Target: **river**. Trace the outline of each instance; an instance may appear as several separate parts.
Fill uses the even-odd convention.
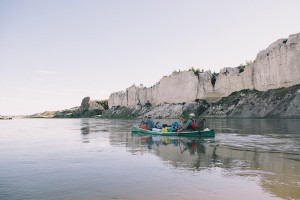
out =
[[[191,139],[170,137],[131,135],[131,125],[140,123],[136,120],[80,119],[13,119],[15,120],[0,120],[0,200],[50,200],[54,199],[75,200],[117,199],[126,200],[151,200],[155,199],[174,200],[181,199],[193,200],[200,199],[204,200],[261,199],[300,199],[300,119],[206,119],[206,126],[216,131],[216,138],[195,138]],[[166,124],[175,120],[160,120]]]

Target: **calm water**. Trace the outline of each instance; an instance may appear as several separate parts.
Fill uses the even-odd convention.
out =
[[[130,200],[177,199],[222,199],[300,199],[300,120],[264,120],[260,119],[252,120],[216,119],[207,121],[208,127],[216,129],[216,137],[212,139],[182,139],[174,137],[143,137],[130,134],[131,125],[139,122],[130,120],[74,119],[19,119],[7,121],[0,121],[0,200],[28,199],[47,200],[57,199],[72,200],[126,199]]]

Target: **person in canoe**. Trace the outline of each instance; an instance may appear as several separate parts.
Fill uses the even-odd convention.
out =
[[[153,127],[154,129],[155,124],[154,126],[154,121],[151,115],[148,115],[148,118],[144,121],[143,122],[144,125],[146,125],[148,130],[152,130]]]
[[[142,119],[141,123],[139,124],[142,125],[143,125],[145,121],[146,121],[148,117],[145,115]]]
[[[145,115],[142,119],[141,124],[140,122],[139,128],[146,130],[148,129],[147,125],[143,123],[147,120],[148,117],[146,116]]]
[[[177,132],[180,132],[184,130],[185,131],[195,131],[196,129],[196,120],[194,119],[195,115],[194,113],[190,113],[189,115],[189,119],[182,127],[177,130]]]

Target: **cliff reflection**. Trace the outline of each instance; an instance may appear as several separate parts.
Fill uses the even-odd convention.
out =
[[[80,119],[80,128],[82,143],[89,143],[92,141],[98,139],[96,138],[101,138],[101,137],[104,132],[107,133],[108,131],[108,125],[109,127],[112,123],[110,121],[106,120],[88,119],[87,119],[83,118],[85,119]]]
[[[185,138],[171,137],[131,135],[131,125],[140,121],[120,120],[90,120],[82,119],[80,127],[82,142],[95,142],[100,143],[107,139],[110,145],[117,147],[125,147],[127,152],[134,154],[143,154],[148,153],[153,154],[160,158],[164,164],[181,170],[194,171],[201,171],[218,169],[222,176],[232,178],[236,177],[254,180],[261,186],[261,188],[271,194],[284,199],[300,199],[300,139],[299,135],[300,125],[299,120],[253,119],[216,119],[212,120],[208,119],[209,127],[214,128],[217,134],[214,139]]]
[[[89,139],[90,127],[90,122],[89,120],[81,119],[81,131],[82,143],[89,143]]]
[[[218,133],[229,133],[252,134],[281,134],[283,133],[288,134],[292,134],[299,133],[298,130],[300,130],[300,126],[299,119],[238,119],[240,120],[232,119],[207,119],[206,122],[207,123],[209,127],[213,128]]]
[[[225,176],[230,176],[234,175],[243,176],[249,176],[251,177],[256,176],[260,178],[260,183],[262,187],[265,190],[272,193],[278,197],[286,199],[300,199],[300,168],[299,155],[291,154],[283,155],[285,154],[279,153],[262,152],[254,151],[243,151],[239,149],[233,149],[226,147],[222,147],[218,147],[216,153],[221,163],[220,167],[225,168],[226,172]],[[212,146],[207,148],[213,148]]]
[[[252,178],[257,177],[262,188],[266,191],[284,199],[300,199],[300,169],[299,154],[287,154],[266,152],[262,152],[254,150],[252,151],[220,144],[214,139],[194,139],[170,137],[152,136],[141,136],[133,135],[130,141],[128,139],[128,145],[137,152],[143,153],[146,151],[153,153],[160,157],[162,160],[176,168],[183,168],[189,170],[205,170],[217,167],[222,169],[222,175],[226,177],[233,177],[235,176]]]

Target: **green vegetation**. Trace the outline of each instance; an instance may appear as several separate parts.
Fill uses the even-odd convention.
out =
[[[101,119],[102,118],[119,119],[131,119],[136,118],[140,115],[138,113],[134,113],[134,109],[128,108],[129,107],[119,106],[115,106],[108,110],[104,110],[102,113]]]
[[[201,116],[210,106],[208,102],[205,100],[199,99],[195,99],[195,102],[197,102],[197,105],[193,104],[195,105],[189,105],[186,107],[184,109],[181,115],[181,117],[186,119],[189,118],[189,114],[192,113],[193,113],[197,116]]]
[[[152,106],[152,104],[148,101],[147,101],[144,106],[148,108]]]
[[[279,100],[285,98],[288,93],[293,94],[291,93],[296,93],[298,90],[300,86],[300,84],[286,88],[271,89],[264,92],[260,92],[259,91],[258,96],[262,98],[266,98],[270,96],[273,96],[273,98],[277,98]]]
[[[242,73],[244,70],[246,66],[247,65],[241,64],[237,67],[239,69],[239,73]]]
[[[211,77],[211,83],[213,86],[214,88],[215,84],[217,77],[219,74],[214,72]]]
[[[229,96],[225,97],[224,97],[220,100],[217,102],[216,101],[216,105],[234,105],[232,104],[237,105],[239,103],[240,99],[241,96],[243,95],[257,92],[257,90],[244,89],[244,90],[232,92]]]
[[[108,104],[108,100],[96,100],[96,102],[102,106],[105,110],[109,109]]]
[[[225,74],[227,76],[228,73],[229,75],[229,72],[227,68],[226,68],[225,72],[222,73]]]
[[[204,72],[203,68],[201,71],[199,68],[196,68],[192,67],[188,70],[191,71],[193,71],[196,76],[199,76],[199,74]]]

